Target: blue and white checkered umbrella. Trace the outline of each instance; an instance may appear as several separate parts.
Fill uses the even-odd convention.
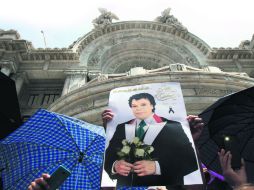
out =
[[[105,144],[105,138],[104,129],[99,126],[93,125],[77,119],[40,109],[22,126],[0,142],[0,171],[2,170],[3,185],[4,189],[17,190],[22,190],[26,189],[32,181],[43,173],[51,173],[60,165],[62,165],[70,170],[72,174],[67,179],[59,189],[74,190],[74,189],[83,190],[93,190],[100,189],[100,183]]]

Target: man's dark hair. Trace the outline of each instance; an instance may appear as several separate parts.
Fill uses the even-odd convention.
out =
[[[131,105],[133,100],[137,100],[144,99],[150,100],[149,101],[153,106],[152,112],[156,111],[155,110],[155,107],[156,103],[154,98],[151,94],[147,93],[141,93],[133,95],[129,98],[128,102],[129,100],[129,106],[132,107]]]

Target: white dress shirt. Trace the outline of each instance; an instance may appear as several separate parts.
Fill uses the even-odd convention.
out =
[[[148,145],[151,145],[155,139],[166,123],[166,122],[157,123],[153,116],[155,114],[152,114],[149,118],[145,119],[144,120],[146,124],[146,126],[144,126],[145,136],[143,142]],[[135,132],[139,127],[139,125],[142,120],[136,118],[131,124],[125,124],[125,130],[126,138],[128,141],[132,141],[135,136]],[[156,169],[154,176],[155,175],[161,175],[161,170],[158,161],[155,161]],[[114,162],[112,169],[112,174],[116,174],[116,172],[114,170],[114,166],[116,162]]]

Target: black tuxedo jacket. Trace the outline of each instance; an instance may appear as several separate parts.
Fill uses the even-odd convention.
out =
[[[106,151],[105,158],[105,162],[104,167],[106,171],[112,179],[117,179],[117,186],[145,186],[166,185],[170,185],[183,184],[183,176],[184,176],[198,169],[197,162],[193,148],[180,123],[175,121],[171,121],[164,118],[161,118],[162,121],[166,123],[155,139],[151,145],[154,147],[154,151],[152,152],[151,156],[157,160],[160,166],[161,171],[161,175],[151,175],[139,177],[134,173],[134,177],[130,172],[129,176],[122,176],[118,174],[112,174],[112,165],[118,158],[117,152],[122,148],[122,140],[126,138],[125,131],[125,124],[128,124],[130,121],[118,125]],[[131,183],[131,179],[133,176],[132,185]]]

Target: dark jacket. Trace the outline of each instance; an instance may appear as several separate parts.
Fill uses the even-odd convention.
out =
[[[106,151],[104,168],[112,179],[117,179],[117,185],[124,186],[145,186],[166,185],[170,185],[183,184],[183,176],[184,176],[198,169],[197,163],[194,151],[190,142],[188,138],[182,128],[181,124],[175,121],[171,121],[160,117],[161,121],[166,123],[153,142],[152,145],[154,147],[154,151],[152,152],[151,157],[156,159],[159,163],[161,171],[161,175],[151,175],[147,176],[139,177],[135,174],[130,173],[129,176],[123,176],[116,174],[112,175],[112,166],[115,161],[118,160],[117,152],[122,148],[122,140],[126,138],[125,131],[125,124],[129,124],[131,121],[124,123],[118,125]],[[133,177],[133,180],[130,179]]]

